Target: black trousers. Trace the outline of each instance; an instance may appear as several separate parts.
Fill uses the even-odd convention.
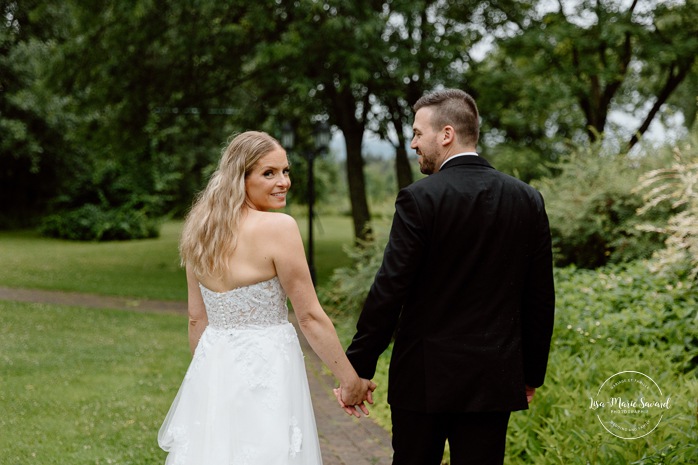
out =
[[[506,435],[510,412],[435,413],[424,413],[395,408],[392,409],[393,436],[392,440],[394,452],[393,465],[441,465],[446,439],[449,443],[451,458],[450,465],[502,465],[504,458]]]

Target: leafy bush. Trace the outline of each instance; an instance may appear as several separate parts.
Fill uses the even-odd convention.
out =
[[[74,210],[48,216],[44,220],[40,227],[41,234],[46,236],[72,240],[93,241],[126,240],[158,237],[159,233],[160,222],[148,218],[144,212],[124,207],[117,209],[105,209],[96,205],[88,204]]]
[[[528,183],[535,179],[551,176],[551,172],[544,159],[537,150],[504,144],[497,144],[482,155],[498,170],[516,177],[521,180]]]
[[[698,463],[696,408],[698,393],[698,383],[694,377],[679,374],[671,370],[671,365],[663,358],[660,350],[643,347],[598,347],[577,353],[566,348],[555,348],[551,355],[545,384],[538,389],[529,410],[511,414],[507,436],[506,465],[534,464],[539,465],[647,465],[651,464],[674,465]],[[594,396],[604,381],[614,374],[626,370],[638,371],[649,375],[671,399],[671,407],[651,434],[634,440],[620,439],[607,432],[601,425],[594,412],[589,409],[589,399]]]
[[[637,191],[642,192],[645,204],[640,210],[641,215],[655,210],[660,206],[668,204],[672,210],[672,215],[665,224],[656,225],[650,224],[639,225],[638,229],[666,235],[665,248],[657,252],[654,257],[653,270],[658,271],[676,273],[680,275],[688,273],[690,281],[694,282],[698,276],[698,190],[698,151],[688,143],[685,148],[675,147],[674,152],[674,163],[670,167],[651,171],[642,176]]]
[[[698,381],[695,376],[698,359],[698,292],[683,282],[660,276],[648,269],[645,263],[639,261],[625,266],[613,265],[594,271],[572,267],[556,270],[556,322],[546,382],[538,391],[530,410],[512,415],[508,436],[508,463],[563,464],[675,464],[694,463],[698,460],[696,411],[698,395]],[[639,371],[653,378],[672,401],[672,406],[655,431],[645,437],[633,440],[622,440],[605,432],[588,406],[589,400],[607,377],[625,370]]]
[[[651,256],[652,252],[660,248],[665,235],[659,231],[644,233],[635,228],[641,221],[635,212],[643,205],[642,197],[634,191],[639,175],[663,161],[661,157],[642,158],[606,153],[596,144],[585,149],[581,148],[556,166],[558,176],[543,179],[533,184],[543,193],[550,221],[556,264],[563,267],[572,264],[586,268],[594,268],[610,263],[618,263]],[[669,215],[669,208],[658,208],[652,211],[649,219],[664,222]]]
[[[645,347],[660,350],[663,357],[679,372],[689,372],[698,368],[698,292],[686,282],[652,272],[645,262],[638,261],[627,265],[611,265],[595,271],[577,269],[573,267],[556,270],[557,320],[556,346],[570,349],[577,354],[597,345],[609,348]]]
[[[352,262],[352,266],[335,269],[327,287],[320,290],[322,300],[326,302],[331,313],[338,315],[358,315],[383,258],[383,251],[386,241],[381,238],[352,247],[347,247],[345,251]]]

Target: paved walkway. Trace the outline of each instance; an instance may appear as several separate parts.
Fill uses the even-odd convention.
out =
[[[335,380],[324,372],[322,363],[311,349],[300,331],[297,331],[306,357],[306,365],[322,451],[324,465],[387,465],[391,463],[390,435],[369,418],[358,419],[347,415],[338,406],[332,392]],[[0,300],[5,300],[101,308],[106,308],[146,312],[175,313],[186,314],[186,304],[182,302],[143,300],[76,293],[8,288],[0,287]],[[296,324],[295,318],[290,314],[291,321]]]

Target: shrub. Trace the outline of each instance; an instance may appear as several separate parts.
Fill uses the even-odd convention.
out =
[[[92,241],[126,240],[158,237],[159,233],[160,222],[149,218],[144,212],[126,207],[115,209],[105,209],[97,205],[89,204],[73,210],[62,213],[50,215],[44,219],[39,229],[41,234],[45,236],[73,240]]]
[[[326,303],[331,314],[335,315],[358,316],[368,292],[382,261],[386,241],[385,238],[378,238],[371,241],[365,242],[353,247],[346,248],[346,252],[352,262],[352,266],[335,269],[326,288],[321,290],[321,298]]]
[[[556,321],[546,382],[538,391],[530,410],[513,414],[508,432],[507,459],[510,464],[656,464],[675,464],[694,463],[698,460],[696,402],[698,395],[698,382],[695,377],[698,355],[698,292],[684,282],[658,275],[649,270],[641,260],[628,265],[612,265],[596,270],[585,270],[572,267],[556,270]],[[642,438],[630,440],[616,438],[604,430],[588,407],[589,399],[607,378],[616,373],[627,370],[639,371],[653,378],[672,401],[672,406],[654,432]]]
[[[635,213],[643,204],[641,196],[633,191],[637,184],[638,177],[651,166],[661,160],[606,153],[598,145],[578,150],[556,166],[557,176],[543,179],[533,184],[543,193],[550,221],[556,264],[563,267],[572,264],[585,268],[595,268],[610,263],[618,263],[651,256],[652,252],[661,247],[664,236],[659,230],[649,234],[640,232],[635,226],[641,222]],[[652,218],[660,222],[669,217],[668,208],[658,208],[652,212]]]
[[[670,206],[673,215],[663,224],[646,224],[638,225],[638,229],[666,235],[665,248],[655,253],[652,268],[655,271],[679,275],[688,274],[690,282],[694,282],[698,276],[698,151],[688,143],[684,148],[676,147],[674,151],[674,162],[670,167],[651,171],[642,176],[637,191],[643,193],[644,205],[639,211],[642,215],[653,211],[662,206]]]
[[[518,178],[525,182],[530,182],[534,179],[538,179],[550,176],[551,172],[545,161],[535,149],[529,149],[521,147],[504,144],[500,144],[491,148],[482,155],[498,170]]]
[[[660,350],[664,359],[673,364],[675,371],[688,372],[698,367],[698,292],[684,281],[657,274],[650,270],[642,260],[623,265],[611,265],[595,271],[578,269],[571,267],[556,270],[556,346],[568,348],[578,354],[596,346],[611,348],[646,347]]]
[[[538,389],[529,410],[512,413],[507,434],[506,465],[591,465],[622,464],[647,465],[651,464],[676,465],[698,463],[696,407],[698,384],[694,377],[674,373],[670,363],[663,359],[661,350],[644,347],[596,347],[578,353],[567,348],[555,348],[551,355],[545,384]],[[651,434],[634,440],[620,439],[604,430],[594,412],[589,409],[589,399],[594,396],[603,382],[614,374],[626,370],[639,371],[651,377],[671,399],[671,407]]]

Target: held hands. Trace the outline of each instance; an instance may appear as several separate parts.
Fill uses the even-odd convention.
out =
[[[372,392],[376,389],[377,385],[370,380],[359,378],[357,382],[349,384],[343,385],[333,390],[339,404],[347,414],[356,416],[357,418],[361,416],[360,411],[365,415],[369,415],[369,411],[364,402],[368,402],[369,404],[373,404]]]

